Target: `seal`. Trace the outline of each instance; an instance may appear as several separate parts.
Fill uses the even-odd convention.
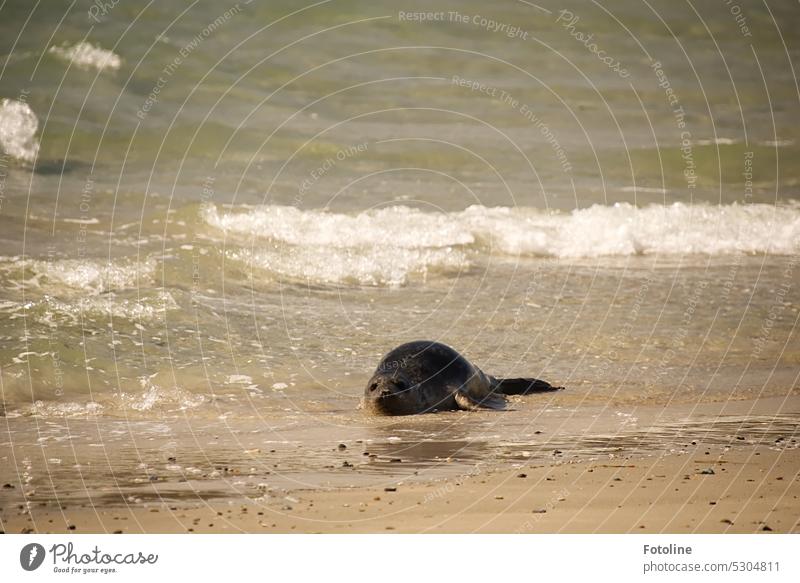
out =
[[[414,341],[397,347],[384,356],[366,386],[362,406],[366,411],[381,415],[406,415],[448,410],[504,409],[507,402],[505,395],[538,393],[563,390],[544,381],[532,378],[497,378],[486,374],[451,347],[435,341]]]

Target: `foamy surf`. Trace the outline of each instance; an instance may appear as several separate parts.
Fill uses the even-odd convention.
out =
[[[703,255],[714,256],[740,253],[778,255],[792,254],[800,250],[800,206],[779,207],[761,204],[745,205],[689,205],[680,203],[664,206],[655,205],[639,208],[627,203],[619,203],[612,206],[594,205],[588,208],[575,210],[568,214],[560,213],[547,214],[531,209],[522,209],[471,207],[458,215],[478,237],[481,233],[490,242],[493,251],[514,255],[533,255],[562,258],[588,258],[608,256],[653,255]]]
[[[121,66],[121,58],[113,52],[87,42],[82,41],[71,46],[67,45],[50,47],[48,52],[83,69],[95,69],[102,71],[107,69],[116,70]]]
[[[487,254],[573,258],[662,254],[666,255],[791,254],[800,251],[800,206],[742,205],[689,205],[681,203],[640,208],[624,203],[609,206],[597,205],[563,214],[526,208],[472,206],[461,212],[435,213],[399,206],[348,214],[314,210],[303,211],[292,207],[268,206],[241,212],[220,213],[214,206],[204,211],[207,224],[223,231],[243,246],[229,251],[228,257],[279,275],[325,283],[353,281],[370,285],[403,285],[411,274],[435,269],[450,270],[467,268],[472,255]]]
[[[303,211],[295,207],[279,206],[264,206],[245,213],[220,214],[215,206],[205,209],[205,220],[214,227],[230,232],[277,240],[291,245],[310,246],[324,246],[336,248],[352,248],[385,244],[404,249],[427,248],[439,248],[456,245],[469,245],[475,241],[473,234],[467,231],[447,213],[425,213],[416,209],[400,206],[371,210],[351,215],[334,213],[318,210]]]
[[[0,149],[11,157],[27,162],[31,162],[35,160],[39,150],[39,144],[35,136],[38,126],[38,119],[28,104],[23,102],[4,98],[0,102]]]
[[[142,388],[141,392],[118,392],[108,395],[97,395],[97,401],[78,402],[74,401],[63,402],[47,400],[37,400],[30,404],[26,404],[11,412],[7,413],[7,417],[34,416],[44,418],[84,418],[98,416],[133,416],[151,413],[176,413],[198,408],[208,400],[204,395],[192,393],[178,387],[164,388],[155,384],[147,377],[142,377],[138,380]]]
[[[228,252],[227,257],[236,261],[241,261],[251,267],[264,270],[291,280],[327,284],[353,284],[373,286],[399,286],[405,284],[413,275],[424,279],[432,271],[456,271],[470,267],[465,253],[451,248],[439,249],[413,249],[380,245],[362,248],[339,248],[314,245],[309,247],[296,246],[277,249],[240,249]]]
[[[28,262],[27,266],[34,272],[37,280],[43,278],[51,285],[61,286],[63,292],[65,287],[74,290],[79,290],[85,294],[96,295],[118,290],[135,288],[150,284],[156,267],[156,262],[149,258],[141,261],[123,260],[66,260],[44,261],[36,260]]]
[[[79,325],[83,322],[111,319],[119,323],[123,320],[130,322],[150,324],[164,320],[168,311],[177,310],[179,306],[170,292],[160,290],[156,292],[141,293],[134,297],[124,297],[114,293],[110,293],[99,296],[92,295],[75,300],[66,300],[48,296],[40,299],[21,302],[7,301],[0,303],[0,312],[11,321],[21,318],[28,318],[54,329],[64,325]]]

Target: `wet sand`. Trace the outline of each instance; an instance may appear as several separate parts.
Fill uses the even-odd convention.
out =
[[[394,480],[386,484],[320,489],[264,489],[258,496],[231,496],[227,498],[140,501],[124,505],[63,502],[61,506],[45,501],[21,503],[6,495],[0,515],[4,532],[148,533],[193,532],[249,532],[272,533],[299,532],[373,533],[378,532],[622,533],[627,532],[670,533],[739,533],[800,532],[800,437],[797,428],[758,433],[740,417],[729,417],[733,412],[774,410],[776,401],[740,401],[718,405],[728,414],[720,418],[728,438],[705,426],[696,431],[675,431],[675,447],[649,453],[632,449],[581,460],[554,449],[550,460],[530,459],[493,467],[467,466],[442,478],[427,480]],[[798,397],[781,400],[781,411],[794,410]],[[352,472],[368,471],[356,466]]]

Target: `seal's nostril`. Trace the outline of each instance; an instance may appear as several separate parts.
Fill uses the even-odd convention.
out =
[[[378,384],[376,383],[372,383],[369,388],[369,390],[375,392],[373,391],[377,390]]]

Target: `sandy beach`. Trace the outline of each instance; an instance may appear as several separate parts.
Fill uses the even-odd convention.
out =
[[[776,423],[796,415],[799,398],[795,395],[783,400],[738,401],[695,408],[707,415],[716,412],[717,428],[701,423],[699,414],[687,417],[685,425],[671,436],[661,436],[665,444],[674,440],[675,446],[661,452],[608,454],[589,461],[576,461],[570,451],[552,450],[552,461],[535,461],[478,469],[469,467],[446,478],[405,483],[402,479],[394,486],[370,486],[266,491],[257,496],[226,497],[221,500],[150,501],[120,505],[65,503],[60,506],[45,502],[15,503],[6,488],[0,518],[4,532],[145,533],[221,533],[230,532],[291,533],[427,533],[627,533],[739,533],[800,532],[800,438],[790,425]],[[352,467],[355,473],[366,472],[368,464]],[[763,413],[773,410],[775,424]]]
[[[405,533],[598,533],[717,533],[800,532],[798,510],[800,451],[765,447],[743,447],[732,450],[698,443],[682,455],[670,455],[658,458],[622,458],[603,463],[554,464],[539,465],[423,485],[414,485],[391,491],[373,488],[344,489],[337,491],[304,492],[278,504],[261,504],[250,501],[180,507],[163,504],[146,507],[110,508],[36,506],[27,515],[14,508],[3,508],[2,521],[6,532],[81,533],[225,533],[287,533],[291,532],[346,533],[400,532]]]

